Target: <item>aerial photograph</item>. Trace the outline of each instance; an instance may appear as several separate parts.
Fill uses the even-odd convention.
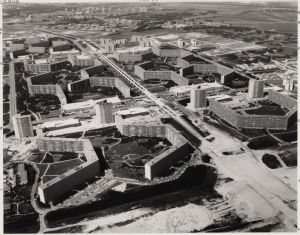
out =
[[[3,183],[2,187],[3,223],[1,234],[31,233],[198,233],[221,232],[233,233],[282,232],[297,232],[297,60],[297,27],[298,4],[296,0],[215,0],[182,1],[160,0],[49,0],[44,2],[31,0],[4,0],[2,4],[2,91],[3,97],[2,118]]]

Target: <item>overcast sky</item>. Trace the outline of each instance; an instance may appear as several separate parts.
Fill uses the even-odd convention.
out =
[[[121,2],[141,2],[138,0],[47,0],[47,2],[44,2],[40,0],[18,0],[22,3],[67,3],[74,2],[85,3],[83,2],[90,3],[98,3],[96,2],[102,3]],[[157,3],[162,2],[172,2],[170,3],[177,2],[211,2],[209,3],[218,2],[239,2],[244,3],[259,2],[263,3],[264,2],[297,2],[297,0],[176,0],[157,0]],[[152,0],[148,0],[148,4],[150,2],[152,2]]]

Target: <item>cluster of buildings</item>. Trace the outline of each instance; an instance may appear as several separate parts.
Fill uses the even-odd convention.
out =
[[[221,65],[197,55],[197,56],[190,53],[186,51],[182,51],[177,48],[178,53],[176,56],[172,54],[173,52],[167,56],[172,57],[172,56],[177,57],[177,65],[173,66],[166,64],[162,62],[157,63],[150,61],[145,62],[135,65],[134,69],[135,74],[142,80],[154,79],[167,80],[172,80],[177,84],[181,86],[188,86],[188,85],[200,83],[204,74],[219,74],[220,78],[220,83],[224,84],[226,80],[230,79],[236,76],[234,70]],[[183,52],[185,55],[182,56]]]
[[[60,101],[61,105],[63,105],[67,103],[67,99],[63,89],[60,84],[49,85],[49,84],[44,85],[40,85],[42,80],[48,81],[53,78],[53,73],[49,72],[49,73],[38,74],[27,78],[26,80],[27,82],[28,91],[30,95],[43,94],[49,94],[57,96]]]
[[[115,122],[118,129],[122,135],[128,136],[151,137],[156,137],[165,138],[173,145],[168,150],[162,153],[156,157],[145,163],[145,178],[151,180],[154,178],[159,176],[162,172],[166,170],[174,164],[181,160],[191,151],[191,147],[188,141],[184,138],[180,132],[176,130],[173,126],[167,124],[163,124],[160,120],[163,116],[159,114],[159,110],[155,109],[135,108],[131,108],[133,109],[123,110],[115,112]]]
[[[86,68],[81,70],[81,79],[73,82],[68,83],[67,87],[69,92],[74,93],[82,93],[86,92],[89,88],[98,86],[116,88],[122,93],[124,97],[130,97],[131,95],[131,87],[125,80],[120,77],[118,77],[112,76],[108,74],[103,64],[99,65],[98,65]]]
[[[11,41],[6,41],[7,44],[11,59],[17,58],[20,56],[33,55],[37,55],[46,53],[53,54],[58,53],[56,52],[68,51],[72,49],[72,46],[68,41],[54,38],[34,37],[28,37],[23,39]]]
[[[268,91],[267,100],[268,100],[288,110],[284,115],[279,115],[275,113],[267,115],[255,114],[247,114],[238,110],[247,109],[249,101],[244,99],[240,99],[234,96],[229,96],[229,99],[223,100],[217,100],[209,97],[209,105],[208,109],[219,117],[238,129],[278,129],[287,130],[290,118],[296,113],[297,107],[297,99],[287,91],[277,91],[270,89]],[[263,99],[264,93],[264,81],[254,80],[250,80],[249,82],[248,99],[252,100]],[[242,108],[244,106],[247,108]]]

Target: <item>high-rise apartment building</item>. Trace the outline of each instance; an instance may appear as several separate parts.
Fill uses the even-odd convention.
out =
[[[96,116],[97,119],[101,124],[106,123],[110,123],[114,122],[113,113],[113,104],[111,103],[107,103],[107,101],[101,101],[95,104]]]
[[[202,108],[206,107],[206,90],[202,89],[198,89],[195,87],[194,86],[191,90],[190,105],[191,108],[194,109]]]
[[[250,79],[249,81],[248,92],[249,98],[261,98],[263,97],[264,89],[264,81],[260,80]]]
[[[13,127],[15,132],[15,136],[18,138],[22,138],[35,136],[34,135],[31,121],[31,117],[30,115],[26,115],[22,116],[19,114],[17,114],[12,117],[12,119]]]

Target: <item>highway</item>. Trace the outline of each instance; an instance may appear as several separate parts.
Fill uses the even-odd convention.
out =
[[[88,40],[83,40],[78,38],[78,39],[73,41],[76,45],[79,44],[77,40],[81,40],[87,44],[90,50],[84,49],[83,51],[97,55],[100,60],[109,66],[125,79],[133,85],[169,115],[185,128],[188,132],[196,137],[201,143],[201,150],[198,145],[193,147],[200,150],[202,153],[206,153],[211,156],[220,171],[228,173],[228,175],[243,181],[250,186],[277,210],[284,214],[285,217],[288,224],[295,227],[297,223],[297,219],[296,211],[289,207],[287,201],[296,200],[296,191],[278,179],[266,169],[249,157],[252,154],[247,152],[242,157],[241,162],[237,168],[234,161],[228,157],[224,156],[222,151],[222,147],[208,141],[198,133],[194,126],[193,126],[181,117],[182,113],[172,110],[172,108],[165,104],[162,99],[151,93],[110,59],[94,46],[96,44]],[[229,138],[220,134],[220,138],[226,142],[225,138]],[[67,37],[69,36],[59,35],[63,37]],[[250,170],[248,166],[252,168]]]

